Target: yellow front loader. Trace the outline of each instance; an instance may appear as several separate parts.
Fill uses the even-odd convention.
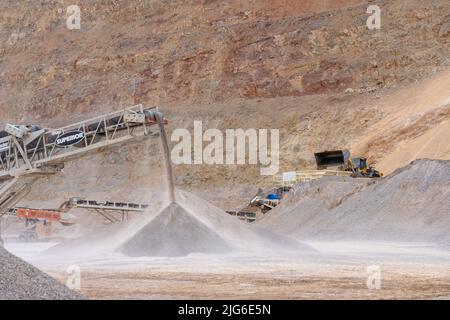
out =
[[[376,178],[381,177],[384,175],[374,168],[367,165],[367,158],[358,157],[352,158],[350,152],[347,150],[336,150],[334,151],[328,151],[317,153],[315,153],[315,156],[317,167],[320,170],[333,168],[337,170],[347,171],[351,171],[353,177],[361,177]]]

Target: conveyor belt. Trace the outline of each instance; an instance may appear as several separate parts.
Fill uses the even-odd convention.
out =
[[[36,126],[32,126],[33,129],[21,128],[25,130],[38,130],[27,132],[23,138],[19,138],[22,132],[19,127],[8,125],[8,130],[14,134],[3,135],[0,139],[0,180],[7,180],[21,175],[34,174],[45,174],[52,173],[48,168],[54,169],[68,161],[76,159],[93,151],[116,145],[123,145],[149,134],[149,127],[157,124],[156,117],[159,110],[155,107],[145,107],[138,105],[116,112],[110,113],[54,130],[46,129],[40,129]]]
[[[118,211],[139,212],[143,212],[149,206],[144,204],[139,204],[127,202],[116,202],[106,201],[104,202],[92,200],[87,200],[80,198],[72,198],[67,202],[67,206],[71,208],[81,208],[90,209],[109,210]]]

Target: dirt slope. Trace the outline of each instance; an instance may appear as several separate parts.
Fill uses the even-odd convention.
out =
[[[370,125],[364,136],[353,148],[356,153],[367,155],[371,160],[375,160],[379,168],[384,172],[389,173],[398,168],[404,166],[413,160],[420,158],[441,159],[450,159],[450,144],[448,138],[450,134],[450,69],[426,81],[418,83],[399,92],[382,98],[376,106],[386,115],[381,119]]]

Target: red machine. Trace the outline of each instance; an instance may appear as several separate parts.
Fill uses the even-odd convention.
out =
[[[58,223],[61,219],[61,213],[57,211],[47,210],[32,209],[26,208],[17,208],[17,217],[19,218],[31,220],[30,219],[42,220],[51,221],[58,221]]]

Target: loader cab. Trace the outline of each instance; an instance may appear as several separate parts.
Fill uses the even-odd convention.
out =
[[[367,160],[368,159],[364,158],[356,157],[358,158],[353,158],[352,160],[355,168],[358,169],[362,170],[367,169]]]

